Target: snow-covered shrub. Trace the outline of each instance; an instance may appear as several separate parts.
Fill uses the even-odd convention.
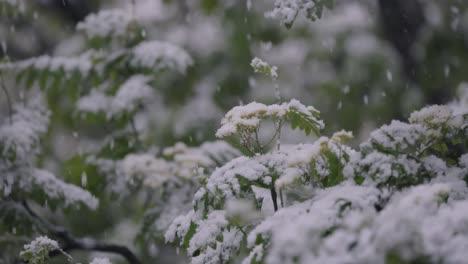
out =
[[[429,106],[413,113],[407,121],[393,121],[373,131],[358,148],[353,148],[353,134],[342,129],[380,126],[388,112],[404,115],[401,105],[420,99],[407,95],[418,90],[402,84],[395,55],[378,35],[376,9],[370,1],[276,0],[269,16],[279,18],[289,28],[301,15],[313,20],[324,18],[313,24],[298,24],[287,33],[262,20],[263,8],[272,9],[271,1],[247,1],[247,11],[243,1],[166,1],[150,1],[115,1],[123,4],[137,3],[131,9],[108,9],[90,15],[76,26],[76,34],[59,46],[54,53],[19,61],[6,60],[0,66],[2,95],[12,91],[13,104],[1,115],[0,138],[0,255],[8,264],[11,256],[18,257],[17,245],[40,234],[46,234],[58,242],[41,237],[28,244],[20,255],[30,263],[41,262],[66,250],[102,251],[112,249],[132,263],[139,263],[133,252],[145,263],[176,255],[173,246],[182,248],[194,263],[464,263],[466,243],[466,184],[468,177],[466,93],[450,105]],[[0,15],[20,14],[22,0],[0,0]],[[463,68],[465,60],[456,58],[443,65],[444,78],[457,74],[454,68]],[[149,22],[138,16],[142,5],[152,5],[158,16]],[[272,60],[277,67],[255,57],[249,70],[247,61],[255,55]],[[227,110],[217,133],[211,128]],[[96,258],[90,264],[110,264],[108,259]],[[253,72],[265,74],[268,80],[251,78]],[[465,23],[457,18],[450,22],[453,29]],[[448,4],[454,16],[465,11]],[[14,27],[0,27],[2,37],[6,29],[16,36]],[[378,117],[371,123],[357,121],[369,116]],[[287,124],[304,132],[288,133]],[[290,145],[283,143],[296,136],[295,141],[303,144]],[[355,131],[359,139],[366,138],[366,131]],[[126,244],[106,244],[97,238]],[[328,12],[335,1],[338,12]],[[85,239],[74,238],[72,233],[90,237]],[[1,51],[6,53],[7,45],[1,40]],[[289,90],[280,95],[279,86]],[[229,141],[212,141],[216,137]],[[43,103],[34,97],[45,97]],[[425,56],[418,50],[419,60]]]
[[[49,253],[55,251],[59,252],[65,256],[68,263],[76,263],[72,257],[61,249],[57,241],[51,239],[46,236],[41,236],[36,238],[28,244],[24,245],[24,250],[20,252],[20,257],[28,263],[35,264],[45,264],[49,257]],[[111,264],[108,258],[94,258],[89,264]]]
[[[234,108],[226,114],[217,133],[218,137],[237,135],[245,147],[248,155],[239,157],[218,168],[202,182],[202,186],[194,195],[193,208],[175,219],[166,233],[166,240],[186,250],[193,263],[228,263],[234,259],[244,258],[242,263],[415,263],[419,261],[426,263],[460,263],[467,257],[463,246],[468,242],[467,223],[463,213],[468,193],[467,180],[468,115],[465,110],[459,112],[459,104],[429,106],[412,113],[408,123],[395,121],[372,132],[369,138],[357,151],[343,144],[353,136],[348,132],[337,132],[331,138],[321,137],[312,144],[287,145],[269,150],[262,148],[257,136],[261,121],[271,118],[286,122],[290,103],[268,105],[253,103]],[[304,132],[317,131],[324,126],[315,108],[300,106],[301,117],[294,126],[308,125],[314,128]]]

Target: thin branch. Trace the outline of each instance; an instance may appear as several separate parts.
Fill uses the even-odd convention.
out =
[[[274,124],[275,128],[275,132],[273,136],[271,138],[264,146],[264,148],[268,147],[276,138],[279,132],[278,128],[276,126],[275,122],[273,122],[275,125]]]
[[[139,148],[143,146],[142,143],[139,138],[138,132],[135,125],[134,119],[132,116],[130,119],[130,123],[133,135],[136,143]]]
[[[131,250],[124,246],[108,243],[100,242],[95,240],[87,239],[80,239],[76,238],[72,235],[63,227],[53,225],[39,217],[29,206],[26,201],[23,201],[22,204],[31,217],[35,219],[46,228],[47,228],[52,235],[60,239],[65,243],[62,249],[65,252],[73,250],[79,250],[96,251],[112,253],[120,255],[126,259],[128,263],[133,264],[142,264]],[[51,252],[51,256],[55,256],[62,253],[59,251]]]
[[[3,91],[6,97],[7,101],[8,110],[9,116],[9,121],[11,125],[13,122],[12,118],[13,112],[11,99],[10,97],[7,89],[4,82],[3,73],[0,72],[0,83]]]
[[[271,196],[273,203],[274,211],[276,212],[278,210],[277,197],[277,193],[274,186],[274,183],[270,189],[271,195]]]
[[[278,128],[277,132],[278,130],[277,143],[277,151],[279,151],[281,146],[281,133],[282,125],[283,123],[281,119],[278,124]]]
[[[280,188],[279,190],[280,202],[282,209],[284,206],[284,202],[282,189]]]

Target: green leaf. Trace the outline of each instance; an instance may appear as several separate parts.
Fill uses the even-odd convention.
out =
[[[99,174],[98,169],[95,165],[90,164],[86,162],[87,155],[77,155],[66,161],[65,162],[62,169],[65,180],[76,185],[86,189],[95,194],[101,193],[106,186],[106,178],[102,175]],[[86,184],[83,184],[83,177],[86,177]]]
[[[40,74],[39,82],[39,86],[41,90],[45,90],[46,88],[47,83],[49,75],[49,72],[47,71],[42,71]]]
[[[329,187],[337,185],[343,181],[344,177],[342,171],[342,166],[339,159],[334,153],[329,150],[323,150],[324,154],[327,159],[329,168],[330,174],[322,180],[322,183],[323,187]]]
[[[304,131],[306,135],[310,135],[312,131],[316,136],[320,136],[320,125],[317,121],[302,113],[297,112],[297,111],[292,110],[288,112],[288,116],[287,117],[291,124],[291,128],[294,129],[298,128],[303,131]]]
[[[34,83],[37,79],[38,75],[38,71],[32,69],[28,71],[27,74],[25,85],[28,89],[32,87]]]
[[[189,246],[190,241],[195,234],[196,233],[197,225],[195,223],[191,222],[189,229],[186,235],[185,234],[183,245],[182,243],[182,248],[187,249]]]

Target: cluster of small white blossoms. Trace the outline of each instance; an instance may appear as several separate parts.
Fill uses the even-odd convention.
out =
[[[116,37],[122,37],[127,35],[129,26],[133,20],[131,13],[126,11],[117,9],[111,10],[104,10],[97,13],[88,15],[85,20],[77,24],[77,31],[83,31],[89,38],[98,37],[104,38],[109,36]]]
[[[107,118],[110,118],[125,113],[130,113],[136,110],[139,104],[143,104],[150,99],[154,97],[154,93],[152,87],[148,85],[149,78],[142,75],[134,75],[124,82],[119,88],[115,96],[107,95],[103,92],[97,89],[92,91],[89,95],[81,97],[77,103],[77,107],[78,111],[82,112],[97,113],[101,112],[105,113]]]
[[[231,136],[242,131],[246,131],[251,132],[258,128],[263,120],[270,119],[287,119],[287,115],[292,112],[295,112],[304,115],[306,118],[311,120],[318,125],[320,130],[324,127],[324,123],[316,117],[320,112],[312,106],[306,106],[296,99],[293,99],[287,103],[267,105],[260,103],[254,102],[241,106],[237,106],[229,110],[221,122],[221,127],[217,130],[216,135],[219,138],[223,138]]]

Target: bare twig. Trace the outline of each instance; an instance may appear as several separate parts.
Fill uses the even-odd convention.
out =
[[[275,213],[278,209],[277,198],[277,192],[276,192],[274,184],[273,184],[271,188],[270,189],[272,199],[274,208]]]

